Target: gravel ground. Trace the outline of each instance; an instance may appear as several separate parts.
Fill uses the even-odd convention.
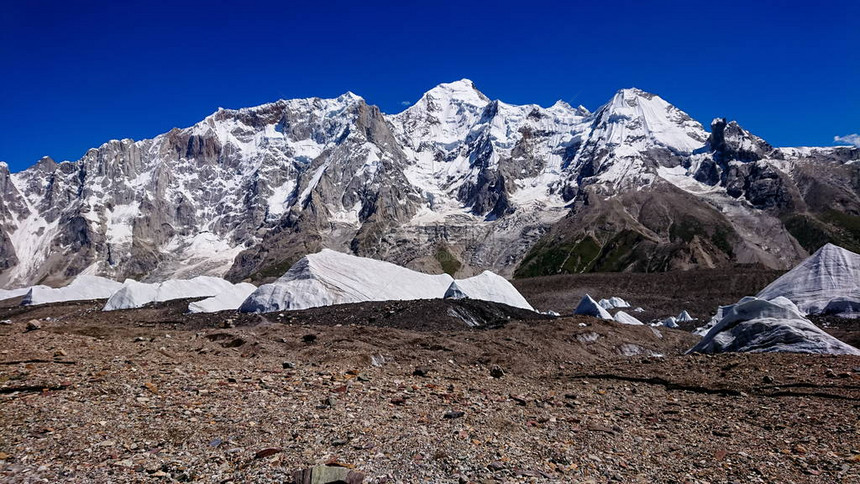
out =
[[[654,273],[597,273],[560,275],[513,280],[515,286],[537,310],[554,310],[562,314],[568,314],[573,311],[583,295],[588,293],[597,300],[614,296],[622,297],[635,308],[640,306],[646,311],[632,314],[644,322],[669,316],[677,316],[683,309],[703,321],[710,319],[720,305],[733,304],[743,297],[754,295],[785,272],[762,269],[752,266],[741,266],[732,268]]]
[[[309,312],[237,317],[229,314],[184,317],[181,302],[140,310],[100,313],[98,302],[0,310],[0,318],[13,321],[0,327],[0,473],[4,482],[290,482],[293,471],[324,462],[350,466],[366,474],[365,482],[859,482],[860,474],[860,358],[789,355],[682,355],[698,338],[681,331],[626,326],[585,317],[520,320],[511,308],[475,308],[442,301],[343,306]],[[452,307],[493,314],[494,329],[476,330],[447,315]],[[26,330],[31,321],[41,329]]]

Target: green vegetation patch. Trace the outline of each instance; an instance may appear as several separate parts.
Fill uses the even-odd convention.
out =
[[[860,217],[831,209],[820,214],[816,217],[806,214],[793,215],[783,218],[783,223],[791,235],[799,242],[801,246],[809,252],[814,252],[827,243],[831,243],[855,252],[860,251]]]
[[[819,215],[822,220],[836,227],[841,233],[840,239],[849,244],[855,246],[860,245],[860,216],[850,214],[830,209]]]
[[[711,236],[711,242],[720,250],[731,257],[734,255],[732,246],[729,237],[732,232],[731,228],[718,227]]]
[[[462,263],[444,246],[439,246],[436,251],[435,256],[436,259],[440,264],[444,272],[452,276],[462,267]]]
[[[582,239],[572,243],[549,244],[541,243],[532,248],[514,273],[514,278],[522,278],[565,273],[577,273],[588,272],[592,263],[600,253],[601,248],[597,241],[590,235]]]
[[[591,269],[593,272],[619,272],[624,270],[632,263],[636,261],[635,249],[645,238],[637,232],[630,230],[623,230],[617,234],[608,242],[604,246],[599,257],[595,262]]]
[[[287,259],[264,267],[260,270],[249,277],[253,280],[260,280],[272,277],[279,278],[290,269],[297,259]]]
[[[834,241],[832,235],[825,225],[812,217],[805,215],[800,214],[788,216],[783,220],[783,224],[789,232],[798,242],[804,249],[811,253],[815,251],[827,243]]]
[[[675,241],[681,240],[688,243],[692,241],[694,237],[698,235],[702,238],[707,238],[708,236],[702,224],[698,220],[686,218],[672,224],[669,229],[670,240],[674,242]]]

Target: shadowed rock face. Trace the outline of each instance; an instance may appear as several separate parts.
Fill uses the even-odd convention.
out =
[[[88,151],[79,161],[58,163],[46,157],[24,172],[12,174],[0,163],[0,286],[63,282],[84,270],[109,277],[151,280],[207,274],[259,280],[278,276],[303,255],[328,247],[432,272],[442,272],[438,247],[459,264],[458,275],[467,276],[488,268],[504,275],[609,270],[658,270],[718,266],[738,262],[788,268],[828,240],[850,248],[860,242],[856,229],[860,215],[858,150],[853,148],[778,149],[742,129],[737,123],[715,120],[709,134],[698,122],[654,94],[625,88],[594,113],[559,102],[550,107],[512,105],[486,98],[467,80],[437,86],[401,114],[386,115],[351,92],[334,99],[295,99],[237,110],[220,110],[190,128],[172,130],[147,141],[113,140]]]

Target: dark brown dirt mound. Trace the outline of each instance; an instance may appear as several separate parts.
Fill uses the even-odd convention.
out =
[[[860,318],[854,319],[850,319],[833,316],[811,316],[809,319],[819,327],[838,339],[857,348],[860,348]]]
[[[464,299],[459,300],[441,299],[425,300],[372,302],[346,304],[293,311],[247,315],[241,315],[235,320],[239,325],[250,324],[258,324],[263,321],[296,324],[327,325],[359,325],[405,329],[416,331],[454,331],[472,328],[477,329],[495,328],[512,321],[542,321],[552,317],[531,311],[487,301]]]
[[[744,296],[755,295],[768,284],[780,276],[783,272],[750,267],[740,267],[729,269],[679,271],[660,273],[598,273],[550,276],[513,280],[513,284],[537,310],[554,310],[564,314],[572,312],[582,296],[587,293],[596,299],[618,296],[626,300],[633,308],[640,306],[647,311],[643,313],[630,313],[645,322],[667,316],[676,316],[683,310],[687,310],[694,317],[704,320],[708,320],[720,305],[733,304]]]

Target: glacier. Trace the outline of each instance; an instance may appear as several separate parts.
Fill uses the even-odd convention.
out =
[[[431,299],[443,298],[455,281],[449,274],[432,275],[415,271],[383,261],[355,256],[328,249],[324,249],[317,253],[307,255],[295,263],[284,275],[274,282],[260,286],[239,307],[240,312],[267,312],[302,309],[340,304],[374,301]],[[531,306],[507,280],[488,271],[472,278],[457,280],[456,284],[467,297],[492,301],[532,310]]]
[[[777,352],[860,355],[860,350],[840,341],[822,330],[809,321],[792,301],[784,297],[778,297],[768,300],[747,296],[734,305],[721,308],[722,317],[688,353],[752,352],[756,353]]]
[[[860,255],[832,244],[826,244],[796,267],[770,284],[755,296],[761,299],[772,299],[778,297],[784,297],[793,302],[803,314],[830,314],[853,318],[860,317]]]

